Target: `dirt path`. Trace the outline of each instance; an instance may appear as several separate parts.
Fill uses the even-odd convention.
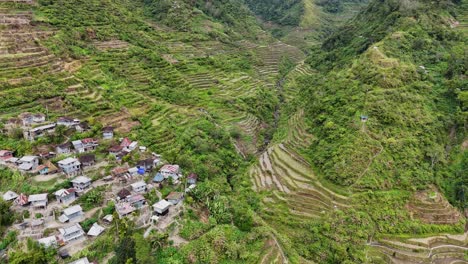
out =
[[[369,134],[365,128],[365,123],[362,130],[369,139],[377,142],[380,148],[380,149],[370,160],[368,164],[361,174],[358,177],[352,185],[350,185],[350,188],[354,187],[367,172],[375,159],[378,156],[384,151],[384,148],[380,142],[380,141],[373,139]]]

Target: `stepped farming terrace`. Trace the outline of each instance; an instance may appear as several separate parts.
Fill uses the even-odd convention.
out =
[[[231,38],[226,32],[180,31],[158,23],[141,8],[142,1],[136,1],[134,12],[142,16],[135,18],[128,10],[130,1],[81,1],[88,9],[78,10],[69,2],[23,0],[0,0],[0,96],[9,99],[0,101],[0,123],[6,124],[22,113],[43,113],[49,121],[62,116],[72,116],[92,125],[91,133],[101,132],[101,127],[112,127],[117,135],[136,139],[146,149],[140,153],[134,150],[134,158],[113,157],[107,146],[96,150],[97,161],[93,173],[106,172],[117,167],[117,162],[135,162],[140,155],[162,156],[169,163],[204,172],[201,182],[213,180],[217,184],[213,196],[220,197],[218,179],[232,193],[237,187],[245,189],[260,204],[253,214],[256,229],[260,226],[263,232],[257,263],[312,263],[309,249],[336,238],[320,228],[338,229],[343,223],[334,223],[333,215],[338,214],[356,216],[356,212],[368,211],[373,223],[382,223],[386,226],[414,223],[414,234],[404,234],[377,226],[373,232],[366,233],[365,254],[370,263],[421,263],[452,264],[465,263],[468,250],[467,234],[455,235],[465,221],[464,216],[446,200],[437,186],[418,191],[391,191],[359,189],[354,186],[338,186],[326,180],[311,158],[312,145],[320,140],[312,132],[299,86],[308,77],[321,74],[306,62],[306,51],[273,38],[263,31],[255,38]],[[0,143],[10,146],[20,142],[23,146],[17,151],[26,152],[40,149],[51,142],[40,139],[31,143],[18,138],[13,135],[0,135]],[[199,237],[206,238],[217,204],[211,203],[186,214],[191,216],[206,211],[208,216],[200,217],[203,227]],[[190,243],[178,235],[179,225],[170,232],[177,246]],[[466,11],[455,25],[455,30],[466,31]],[[106,189],[106,199],[126,190],[113,186]],[[365,199],[369,193],[388,198],[383,204]],[[113,184],[99,175],[95,189]],[[47,179],[38,185],[55,188],[56,181]],[[378,209],[394,203],[398,213]],[[90,19],[75,18],[73,13],[91,13]],[[375,157],[384,151],[381,144],[369,157]],[[121,4],[123,8],[105,9],[114,2]],[[147,226],[150,215],[145,211],[143,225]],[[67,141],[76,140],[76,135],[65,134]],[[96,10],[103,13],[102,19],[94,18]],[[358,121],[364,134],[366,125]],[[165,224],[172,230],[172,221]],[[151,185],[160,188],[156,180]],[[178,206],[175,217],[182,211]],[[217,176],[226,173],[226,179]]]
[[[1,1],[0,30],[1,95],[10,99],[0,103],[1,118],[6,119],[27,111],[48,112],[50,116],[67,114],[82,118],[92,118],[106,125],[115,125],[118,131],[127,132],[141,125],[154,127],[156,141],[152,143],[164,150],[174,141],[173,128],[187,126],[192,119],[208,118],[224,127],[241,130],[243,137],[237,140],[239,152],[256,153],[257,136],[267,126],[249,102],[258,97],[258,90],[275,91],[279,67],[282,59],[286,57],[297,63],[305,58],[303,52],[292,46],[273,41],[263,44],[256,44],[246,41],[226,43],[214,40],[185,41],[186,34],[170,30],[163,33],[155,30],[148,36],[158,43],[155,50],[148,52],[147,44],[136,41],[120,39],[118,35],[98,40],[93,36],[114,26],[106,23],[90,24],[73,24],[78,31],[85,26],[90,41],[85,43],[89,56],[65,56],[61,53],[56,53],[58,42],[63,39],[67,29],[49,24],[47,15],[36,11],[41,9],[36,1]]]

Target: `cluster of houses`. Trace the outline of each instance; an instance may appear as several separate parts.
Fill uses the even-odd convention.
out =
[[[96,150],[99,145],[99,140],[92,138],[86,138],[57,145],[54,152],[43,155],[28,155],[21,157],[14,157],[13,151],[7,150],[0,150],[0,165],[1,165],[27,173],[43,175],[57,173],[62,173],[71,179],[71,186],[56,191],[52,194],[44,193],[27,195],[22,193],[18,194],[12,191],[8,191],[2,195],[3,200],[12,202],[17,208],[47,211],[50,206],[49,198],[54,197],[56,202],[63,208],[56,220],[60,227],[54,235],[38,239],[39,243],[48,246],[60,246],[87,237],[96,237],[105,231],[105,224],[113,221],[113,215],[107,215],[102,218],[103,227],[96,222],[86,233],[80,224],[86,217],[82,207],[75,202],[79,197],[91,189],[93,185],[92,179],[83,175],[83,168],[92,166],[96,164],[96,157],[92,152]],[[121,166],[113,168],[110,175],[100,180],[105,184],[110,184],[114,181],[124,185],[122,189],[114,191],[115,210],[119,218],[128,217],[138,210],[152,208],[151,220],[157,219],[168,214],[171,207],[179,204],[184,198],[184,194],[194,188],[195,188],[198,176],[194,173],[187,175],[186,182],[189,187],[183,192],[173,192],[150,207],[144,195],[153,188],[157,187],[161,188],[163,182],[168,181],[175,185],[181,184],[182,172],[179,165],[171,164],[161,165],[161,156],[152,152],[151,157],[147,155],[133,166]],[[78,131],[84,131],[90,127],[77,119],[65,117],[59,118],[54,124],[43,124],[47,121],[44,114],[28,114],[19,115],[19,120],[11,120],[11,123],[16,123],[23,127],[30,140],[46,133],[52,133],[56,126],[61,125],[69,128],[74,127]],[[109,155],[115,156],[116,160],[120,160],[134,151],[146,152],[146,147],[138,146],[138,142],[123,137],[118,144],[111,146],[108,150]],[[103,127],[102,134],[102,139],[112,139],[114,135],[114,129],[110,127]],[[69,156],[53,164],[49,159],[57,154]],[[30,227],[43,225],[44,220],[34,219],[29,223]],[[141,176],[150,173],[150,182],[143,181]],[[82,259],[80,263],[89,263],[87,259]]]
[[[38,242],[46,246],[61,246],[74,241],[84,239],[87,237],[96,237],[105,231],[105,227],[95,223],[86,234],[80,224],[85,219],[85,215],[81,206],[73,203],[78,197],[92,188],[92,180],[85,176],[77,176],[71,181],[72,187],[58,190],[53,193],[57,202],[63,205],[64,208],[56,220],[64,226],[58,229],[58,233],[51,236],[38,239]],[[141,209],[148,207],[147,201],[144,194],[156,186],[161,183],[160,176],[162,176],[163,180],[171,178],[179,180],[182,176],[178,165],[164,165],[158,171],[153,179],[153,183],[147,183],[142,180],[136,181],[121,189],[115,195],[115,209],[119,218],[124,218]],[[4,201],[12,201],[15,205],[23,208],[28,207],[35,209],[46,209],[49,204],[49,194],[45,193],[28,195],[22,193],[18,194],[12,191],[9,191],[3,194]],[[152,205],[152,219],[157,219],[168,214],[170,207],[178,204],[184,199],[184,192],[172,192],[163,199]],[[117,179],[125,176],[129,173],[127,169],[121,167],[113,170],[112,178]],[[187,191],[195,187],[197,175],[192,173],[187,176],[187,183],[191,186],[185,190]],[[113,215],[107,215],[102,219],[104,223],[109,223],[113,221]],[[155,166],[154,161],[146,164],[150,166]],[[42,223],[36,223],[37,227]]]
[[[34,141],[36,139],[45,135],[50,135],[54,133],[57,126],[64,126],[68,128],[73,128],[79,132],[84,132],[90,129],[89,125],[85,122],[81,122],[79,119],[68,117],[59,117],[56,122],[52,122],[48,121],[46,115],[41,113],[31,114],[33,113],[22,113],[17,118],[13,118],[8,121],[5,126],[8,130],[15,128],[22,128],[23,132],[24,138],[30,141]]]

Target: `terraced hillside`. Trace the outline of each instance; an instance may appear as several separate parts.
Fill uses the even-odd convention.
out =
[[[62,87],[67,84],[69,75],[64,69],[64,65],[61,59],[52,54],[42,43],[43,40],[55,34],[51,28],[43,27],[38,27],[30,24],[33,19],[32,6],[34,1],[0,1],[0,95],[9,100],[3,100],[0,104],[0,117],[14,116],[26,110],[39,109],[43,109],[45,105],[50,104],[58,99],[62,91]],[[58,108],[51,107],[51,111],[65,112],[69,111],[66,107],[62,109],[59,104],[55,104]],[[13,2],[16,2],[13,9]]]
[[[422,221],[426,223],[437,224],[454,224],[459,222],[461,218],[460,212],[454,208],[445,198],[441,193],[434,189],[429,190],[416,192],[408,205],[408,208],[413,215],[413,217]]]
[[[406,263],[410,264],[419,263],[448,264],[456,264],[467,263],[466,256],[468,252],[468,232],[466,232],[462,235],[443,235],[424,238],[415,238],[395,240],[389,239],[382,239],[377,242],[370,242],[371,249],[369,252],[370,260],[376,262],[380,260],[389,263]]]
[[[270,146],[260,157],[259,163],[251,167],[249,174],[251,178],[254,190],[262,194],[263,198],[262,203],[265,210],[259,215],[284,238],[295,240],[298,235],[292,226],[303,224],[309,220],[318,219],[330,211],[350,208],[350,197],[340,194],[324,185],[314,173],[309,163],[300,155],[300,150],[309,145],[313,137],[307,131],[303,122],[303,112],[299,111],[288,119],[288,133],[286,139],[280,143]],[[309,260],[301,259],[305,263]]]

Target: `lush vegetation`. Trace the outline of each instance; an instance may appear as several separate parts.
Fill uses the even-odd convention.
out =
[[[8,99],[0,103],[0,117],[4,122],[24,111],[47,113],[50,121],[65,114],[88,121],[93,130],[80,135],[59,127],[57,133],[32,142],[23,141],[20,128],[0,135],[0,149],[13,149],[16,156],[38,152],[43,147],[86,137],[99,137],[104,125],[116,125],[116,138],[127,136],[161,155],[167,162],[179,164],[186,174],[193,171],[199,175],[197,187],[187,195],[181,216],[164,232],[150,232],[147,238],[127,219],[114,221],[104,234],[72,258],[86,257],[100,263],[105,259],[112,263],[254,263],[281,262],[283,255],[293,263],[364,263],[369,260],[367,245],[384,237],[417,236],[463,232],[464,219],[451,224],[439,224],[415,217],[409,207],[417,191],[432,188],[441,190],[452,204],[460,209],[466,208],[468,191],[466,139],[468,96],[466,77],[466,36],[451,27],[463,3],[395,0],[374,1],[362,12],[314,48],[308,50],[307,60],[298,48],[279,43],[261,29],[251,12],[282,27],[281,37],[305,28],[295,28],[312,15],[319,27],[312,40],[300,35],[302,43],[288,42],[305,47],[315,44],[342,22],[333,20],[338,16],[352,14],[364,1],[244,1],[66,0],[39,0],[37,5],[0,3],[0,7],[33,11],[32,25],[24,30],[54,32],[47,37],[35,39],[25,47],[47,55],[46,65],[61,64],[60,70],[5,62],[8,68],[0,79],[0,95]],[[13,232],[5,232],[17,217],[10,213],[9,203],[0,203],[0,250],[7,247],[10,263],[60,263],[54,249],[46,249],[30,241],[18,243]],[[0,191],[11,190],[28,194],[54,191],[71,185],[68,180],[35,181],[33,177],[6,169],[0,169]],[[105,205],[81,225],[87,230],[104,215],[115,214],[114,203],[104,204],[104,186],[88,191],[76,201],[85,211]],[[106,151],[114,142],[103,142],[96,152],[98,158],[109,162],[106,173],[117,163]],[[175,229],[184,243],[176,246],[169,240]],[[152,204],[159,199],[156,191],[144,195]],[[137,162],[141,154],[124,157],[124,162]],[[165,197],[173,188],[166,186],[159,192]],[[259,165],[253,166],[256,154],[261,154]]]

